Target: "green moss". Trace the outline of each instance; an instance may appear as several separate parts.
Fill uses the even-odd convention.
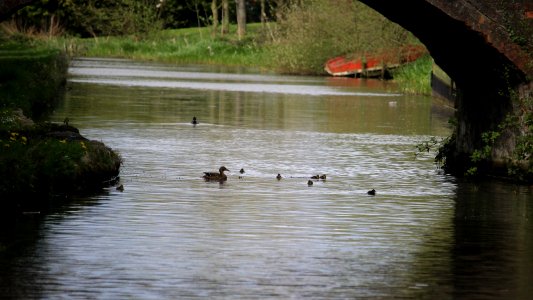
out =
[[[496,130],[485,132],[481,134],[481,138],[482,144],[480,148],[476,149],[467,157],[455,157],[455,134],[441,141],[438,145],[437,153],[435,160],[443,165],[444,169],[456,175],[477,178],[495,175],[514,182],[523,183],[529,183],[533,182],[533,97],[529,97],[519,98],[516,93],[510,93],[515,105],[515,111],[508,114],[504,121],[498,125]],[[506,159],[503,166],[495,167],[493,160],[493,152],[495,147],[501,146],[502,138],[504,142],[506,141],[513,141],[512,152]],[[422,147],[426,144],[422,144],[417,147]],[[447,161],[452,161],[452,164],[448,164]]]

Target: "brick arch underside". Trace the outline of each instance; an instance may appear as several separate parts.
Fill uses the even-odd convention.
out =
[[[392,21],[397,23],[414,34],[427,48],[437,64],[455,81],[459,92],[456,101],[456,114],[457,122],[455,152],[457,160],[467,160],[474,149],[478,149],[482,146],[481,133],[496,129],[498,125],[514,107],[509,95],[509,87],[516,87],[526,82],[526,75],[503,54],[491,45],[483,34],[467,26],[465,22],[458,21],[425,0],[411,0],[408,5],[403,1],[371,0],[360,0]]]

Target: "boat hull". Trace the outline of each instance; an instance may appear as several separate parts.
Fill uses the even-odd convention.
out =
[[[333,76],[375,77],[385,77],[389,70],[396,68],[405,63],[414,61],[427,52],[427,50],[422,46],[406,46],[393,52],[383,52],[375,55],[367,54],[362,55],[342,56],[336,57],[331,59],[326,62],[324,69],[327,73]]]

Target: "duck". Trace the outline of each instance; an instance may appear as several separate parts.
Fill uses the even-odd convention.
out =
[[[246,172],[244,170],[242,167],[239,172],[242,174]]]
[[[375,195],[376,193],[375,189],[371,189],[373,190],[370,190],[366,193],[369,195]]]
[[[320,177],[318,174],[313,176],[309,177],[312,179],[319,179]]]
[[[278,172],[277,177],[276,175],[277,180],[281,180],[282,178],[282,177]]]
[[[322,174],[322,176],[321,174],[319,178],[323,180],[327,179],[326,178],[326,174]]]
[[[312,180],[308,180],[308,186],[312,186],[313,185],[313,181]]]
[[[198,122],[196,117],[194,116],[191,122],[191,124],[196,125],[200,123]]]
[[[120,186],[116,187],[116,191],[117,190],[121,192],[124,191],[124,186],[121,184]]]
[[[224,166],[220,166],[218,174],[217,172],[204,172],[204,174],[203,178],[207,180],[216,180],[223,181],[227,180],[227,176],[224,173],[224,171],[231,171]]]

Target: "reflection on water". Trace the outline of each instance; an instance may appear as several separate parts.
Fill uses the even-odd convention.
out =
[[[67,115],[86,137],[103,141],[124,156],[121,181],[125,188],[123,192],[110,188],[96,196],[75,200],[27,228],[17,229],[6,250],[0,253],[0,292],[9,298],[154,299],[198,298],[285,299],[435,298],[524,299],[531,293],[532,259],[531,190],[497,182],[477,184],[459,182],[435,169],[431,154],[414,159],[414,145],[430,136],[447,136],[447,115],[434,110],[429,98],[398,95],[392,85],[379,81],[342,78],[297,77],[224,71],[195,66],[180,67],[115,60],[77,60],[73,66],[66,100],[52,118],[59,123]],[[225,183],[203,181],[203,171],[216,171],[222,164],[231,170]],[[307,186],[308,176],[326,173],[328,178]],[[194,127],[189,123],[195,115],[201,123]],[[366,190],[376,188],[376,196],[368,196]]]
[[[484,183],[459,185],[454,218],[455,228],[455,246],[453,252],[454,284],[462,294],[471,299],[530,299],[533,294],[533,214],[531,188],[493,182],[482,182]]]

